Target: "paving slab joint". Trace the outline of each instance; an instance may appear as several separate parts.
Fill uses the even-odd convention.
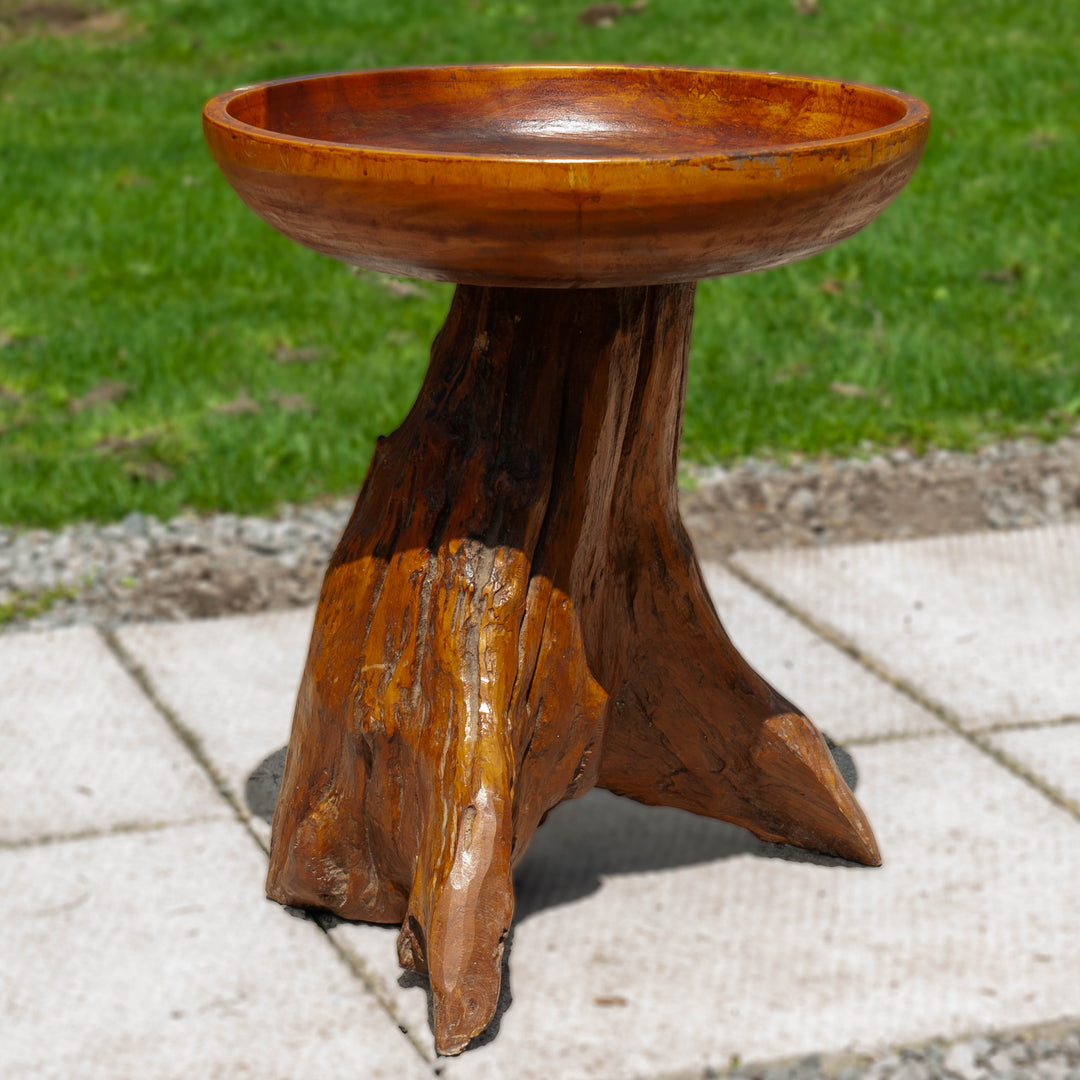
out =
[[[211,760],[197,735],[183,723],[175,712],[160,697],[148,673],[124,647],[112,629],[98,630],[107,646],[127,673],[136,683],[154,708],[208,776],[218,792],[229,804],[240,823],[246,826],[262,847],[261,842],[249,825],[250,816],[241,802],[239,796],[232,790],[227,781]]]
[[[197,734],[184,724],[176,713],[159,695],[148,672],[125,648],[112,629],[98,629],[105,643],[154,708],[208,776],[219,793],[229,804],[238,820],[262,851],[267,854],[267,845],[252,824],[252,816],[211,759]],[[391,998],[359,957],[354,955],[331,936],[330,927],[304,912],[303,917],[310,919],[353,976],[360,981],[429,1068],[434,1064],[431,1054],[397,1014]]]
[[[808,612],[790,602],[767,582],[737,562],[738,551],[725,562],[726,568],[743,582],[823,639],[847,655],[884,682],[940,720],[948,729],[1017,777],[1040,792],[1046,798],[1080,823],[1080,805],[1044,781],[1031,771],[991,744],[982,736],[988,733],[968,731],[958,717],[942,704],[928,697],[905,680],[896,676],[844,635],[816,619]]]
[[[1080,724],[1080,715],[1066,715],[1052,719],[1035,721],[1005,722],[979,728],[979,733],[983,735],[999,734],[1019,731],[1024,732],[1063,727]]]
[[[196,816],[180,820],[144,822],[128,822],[104,827],[83,829],[70,832],[44,833],[14,840],[0,840],[0,850],[16,850],[62,843],[78,842],[116,835],[151,833],[177,828],[214,823],[218,818],[207,816]]]
[[[304,913],[304,917],[315,923],[331,947],[352,973],[376,1000],[425,1063],[432,1068],[435,1076],[440,1075],[441,1069],[426,1043],[420,1039],[399,1015],[393,1000],[378,977],[372,974],[362,959],[333,937],[329,932],[338,920],[331,915],[329,922],[325,923],[315,915]]]

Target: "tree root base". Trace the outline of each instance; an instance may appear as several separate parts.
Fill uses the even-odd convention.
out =
[[[398,431],[380,442],[353,515],[326,574],[299,696],[273,831],[268,894],[284,904],[327,909],[344,918],[401,925],[397,951],[403,967],[431,978],[437,1051],[456,1054],[489,1024],[498,1002],[504,943],[513,915],[512,869],[550,808],[597,785],[642,802],[674,806],[743,825],[758,835],[873,865],[880,861],[871,829],[813,724],[755,673],[732,646],[712,606],[677,509],[676,473],[694,286],[568,291],[459,287],[416,404]]]

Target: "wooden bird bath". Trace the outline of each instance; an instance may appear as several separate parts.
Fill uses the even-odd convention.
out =
[[[299,694],[274,826],[267,892],[281,903],[329,910],[344,918],[398,924],[401,965],[431,977],[437,1050],[456,1054],[491,1021],[498,999],[503,945],[513,913],[512,869],[550,808],[593,787],[734,822],[761,836],[873,865],[881,861],[871,829],[814,725],[745,663],[719,623],[677,509],[676,474],[695,280],[774,266],[818,252],[865,226],[910,179],[929,130],[924,104],[895,91],[817,79],[731,71],[564,65],[430,68],[338,74],[273,82],[220,95],[205,106],[204,128],[213,156],[242,199],[271,225],[296,241],[360,267],[460,283],[417,401],[399,430],[379,441],[356,507],[326,574]]]

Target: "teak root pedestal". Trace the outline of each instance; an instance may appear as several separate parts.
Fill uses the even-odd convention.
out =
[[[865,224],[904,185],[926,135],[926,107],[902,94],[817,80],[674,69],[493,67],[364,73],[265,84],[216,98],[206,109],[207,138],[225,174],[254,209],[294,239],[361,265],[460,282],[417,401],[398,431],[379,441],[353,516],[327,570],[298,699],[273,833],[267,892],[280,902],[399,927],[400,964],[431,978],[437,1050],[456,1054],[490,1023],[498,1000],[504,942],[514,913],[512,869],[550,808],[593,787],[734,822],[758,835],[873,865],[880,861],[872,831],[812,722],[751,669],[729,641],[713,608],[677,508],[677,459],[696,278],[778,264],[822,248]]]

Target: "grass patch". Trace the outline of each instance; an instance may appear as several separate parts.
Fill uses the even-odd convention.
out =
[[[936,121],[924,162],[904,195],[859,236],[802,264],[700,285],[684,438],[684,455],[705,462],[755,454],[849,452],[867,444],[962,447],[1026,431],[1050,438],[1075,426],[1080,409],[1076,306],[1080,119],[1075,58],[1080,49],[1080,19],[1071,0],[1032,5],[996,0],[953,6],[915,0],[903,5],[853,0],[652,3],[622,17],[582,18],[584,1],[406,0],[390,5],[340,0],[221,4],[189,0],[47,3],[0,3],[0,520],[53,526],[78,518],[115,519],[134,509],[167,517],[184,508],[249,512],[359,485],[376,436],[394,428],[413,399],[450,296],[450,287],[356,274],[277,235],[243,207],[217,173],[202,143],[199,112],[206,97],[236,84],[304,72],[416,63],[560,59],[609,60],[790,70],[900,86],[930,102]]]
[[[0,628],[8,623],[21,619],[32,619],[47,612],[59,601],[75,599],[78,595],[77,589],[67,586],[57,586],[35,593],[16,592],[9,595],[8,599],[0,603]]]

